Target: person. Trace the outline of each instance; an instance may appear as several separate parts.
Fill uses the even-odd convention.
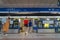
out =
[[[32,32],[32,22],[33,21],[29,20],[29,31],[27,32]]]
[[[0,21],[0,31],[1,33],[2,25],[2,21]]]
[[[9,16],[5,22],[4,22],[2,30],[4,34],[5,36],[8,31],[9,29],[10,19]]]
[[[28,25],[29,21],[27,17],[24,19],[24,25],[25,35],[28,34]]]
[[[2,18],[2,34],[4,34],[3,30],[3,26],[4,26],[6,22],[6,18]]]
[[[24,26],[27,27],[28,27],[28,19],[24,19]]]
[[[13,17],[10,21],[10,28],[13,28]]]
[[[20,27],[21,19],[19,19],[19,21],[18,26],[19,24],[18,28],[18,32],[19,34],[21,29],[22,31],[22,27]]]
[[[34,24],[33,28],[33,32],[34,32],[38,33],[38,28],[36,24]]]

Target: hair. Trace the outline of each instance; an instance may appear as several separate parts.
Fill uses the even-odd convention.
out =
[[[7,18],[10,19],[10,17]]]
[[[27,17],[26,18],[27,20]]]
[[[31,21],[30,19],[29,21]]]

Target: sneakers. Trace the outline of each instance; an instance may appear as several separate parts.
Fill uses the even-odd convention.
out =
[[[7,34],[2,35],[5,36],[7,36]]]
[[[7,36],[7,34],[4,35]]]
[[[25,32],[25,35],[28,35],[28,32]]]

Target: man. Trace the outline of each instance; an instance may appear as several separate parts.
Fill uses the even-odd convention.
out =
[[[0,33],[1,31],[2,25],[2,21],[0,19]]]
[[[22,27],[20,27],[21,19],[19,19],[19,21],[18,26],[19,24],[18,30],[18,32],[19,34],[21,29],[22,31]]]
[[[28,32],[32,32],[32,20],[30,18],[29,23],[29,28]]]
[[[24,26],[27,27],[28,27],[28,21],[29,23],[28,19],[24,19]]]
[[[27,17],[24,19],[24,23],[25,35],[28,33],[28,25],[29,21]]]
[[[10,21],[10,28],[13,28],[13,17]]]

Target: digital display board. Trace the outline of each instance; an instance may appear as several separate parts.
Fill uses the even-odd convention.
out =
[[[50,21],[45,20],[44,22],[43,20],[43,24],[47,23],[52,24],[54,24],[54,21],[52,20],[48,20]]]

